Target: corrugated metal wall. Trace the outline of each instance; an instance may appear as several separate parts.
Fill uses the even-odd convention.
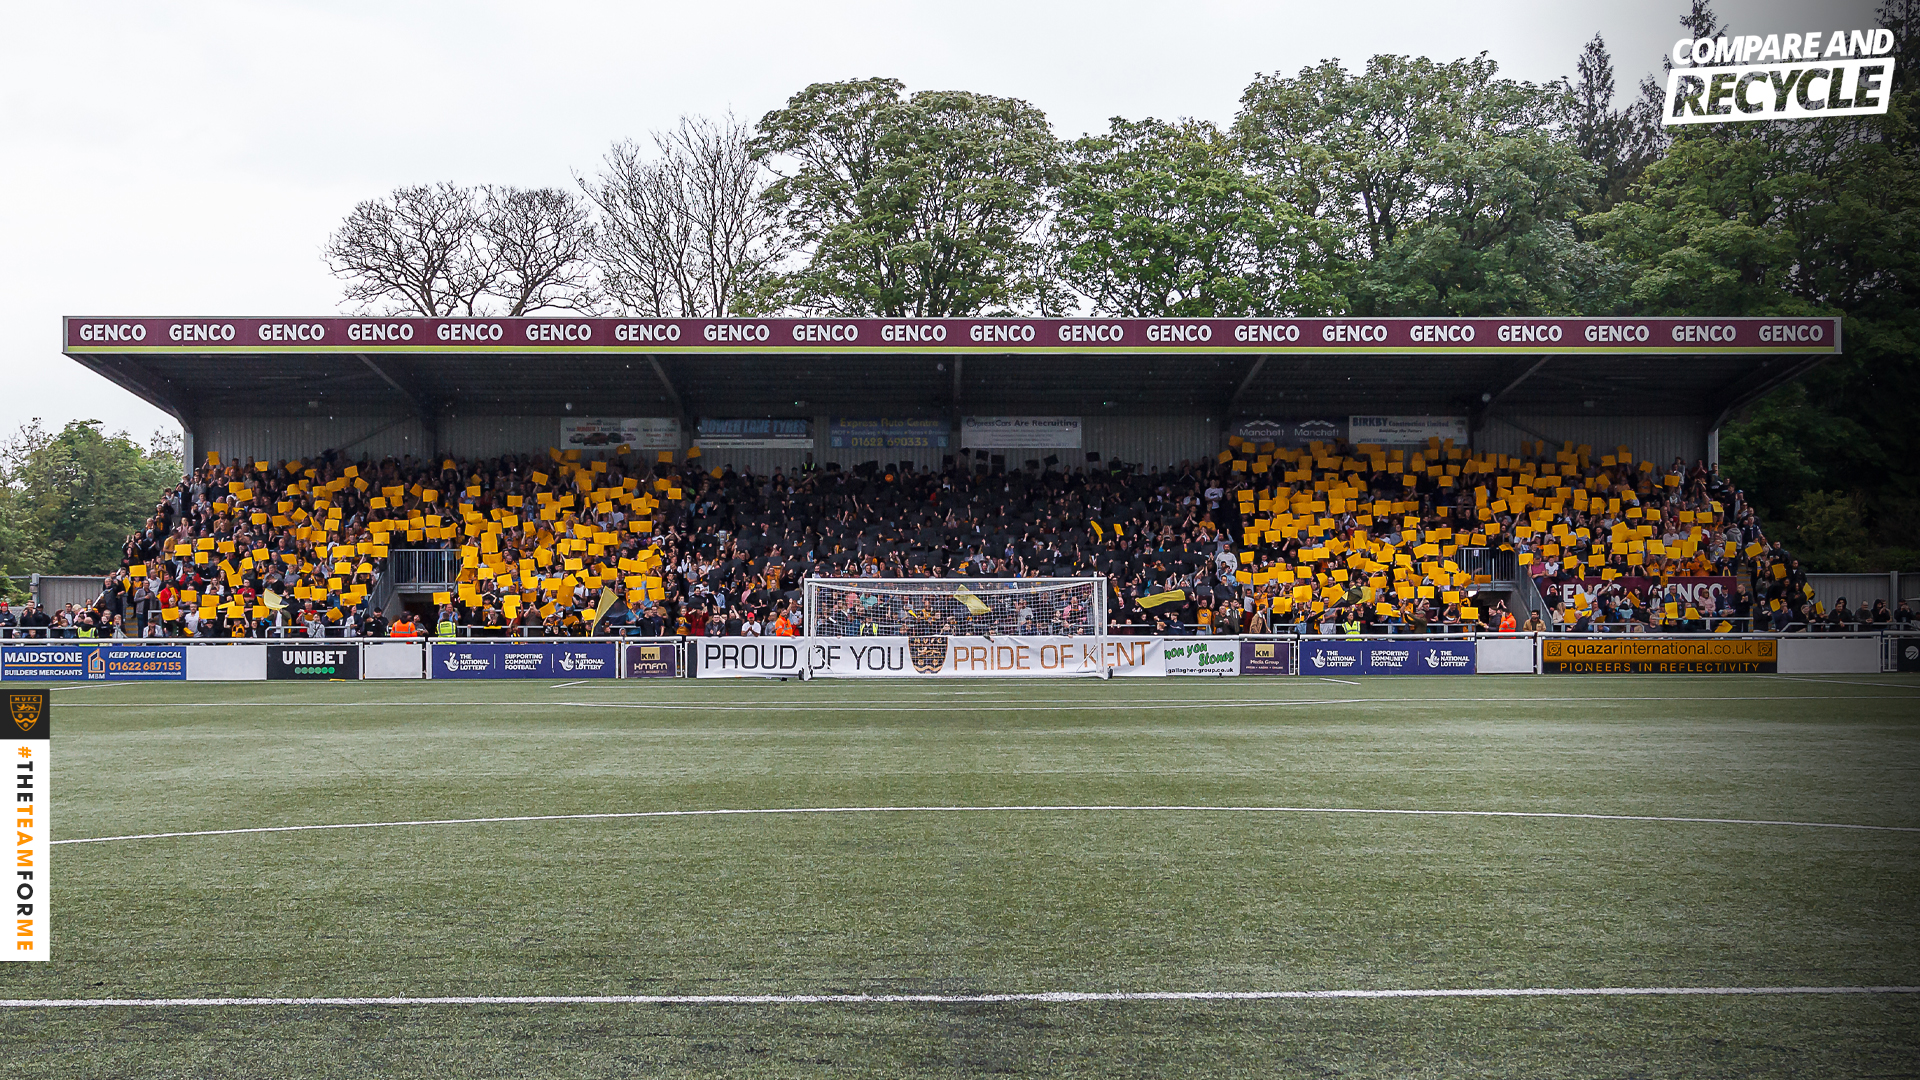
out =
[[[1689,463],[1707,458],[1707,430],[1705,422],[1695,417],[1596,417],[1575,415],[1495,414],[1473,438],[1474,448],[1484,452],[1519,454],[1524,444],[1544,439],[1556,448],[1563,442],[1593,446],[1595,453],[1625,445],[1639,458],[1665,465],[1678,456]]]
[[[1837,574],[1807,574],[1808,583],[1814,588],[1814,599],[1830,612],[1838,599],[1845,598],[1850,608],[1871,607],[1873,600],[1885,600],[1890,607],[1898,604],[1896,577],[1904,577],[1910,580],[1899,583],[1912,587],[1914,575],[1874,574]]]
[[[1047,456],[1057,456],[1062,468],[1085,466],[1087,453],[1099,453],[1103,460],[1119,460],[1158,469],[1188,461],[1197,462],[1211,457],[1223,446],[1222,425],[1215,417],[1187,416],[1082,416],[1082,446],[1073,448],[1024,448],[1003,450],[1009,464],[1017,468],[1028,460],[1044,461]]]
[[[203,420],[195,424],[194,453],[196,464],[209,450],[218,451],[224,460],[281,460],[304,459],[326,449],[343,449],[351,458],[424,455],[429,448],[426,432],[416,418],[406,417],[335,419],[299,416],[262,418],[220,417]]]
[[[344,449],[353,457],[423,455],[429,448],[425,430],[415,418],[334,419],[298,416],[266,418],[215,417],[195,425],[195,460],[211,449],[233,459],[301,459],[328,448]],[[1665,464],[1677,456],[1690,462],[1707,456],[1707,433],[1704,422],[1694,417],[1596,417],[1573,415],[1496,414],[1473,438],[1476,450],[1517,454],[1525,443],[1543,439],[1555,445],[1566,441],[1607,449],[1626,444],[1639,456]],[[1218,417],[1180,416],[1083,416],[1083,447],[1008,450],[1010,463],[1056,455],[1064,466],[1084,465],[1086,452],[1156,467],[1209,458],[1221,448],[1223,426]],[[464,458],[540,452],[558,443],[561,416],[453,416],[441,419],[438,452]],[[944,455],[958,453],[958,447],[902,449],[886,452],[835,450],[828,447],[830,416],[817,416],[813,460],[851,466],[865,460],[909,461],[919,467],[938,468]],[[710,450],[704,455],[710,467],[727,465],[761,474],[799,468],[808,456],[803,450]]]

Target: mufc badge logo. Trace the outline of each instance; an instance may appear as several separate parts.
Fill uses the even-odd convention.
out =
[[[29,732],[41,721],[47,700],[41,694],[9,694],[8,699],[9,709],[12,719],[23,732]]]
[[[944,636],[914,636],[909,638],[909,654],[915,671],[924,675],[937,674],[943,669],[948,651],[948,638]]]

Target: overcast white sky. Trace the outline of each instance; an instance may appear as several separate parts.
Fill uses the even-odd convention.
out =
[[[61,315],[320,314],[338,311],[339,290],[318,256],[325,237],[355,202],[416,182],[568,185],[572,170],[591,171],[610,142],[671,125],[683,113],[759,116],[808,83],[885,74],[918,89],[957,88],[1026,99],[1046,111],[1062,137],[1103,128],[1111,115],[1231,119],[1241,90],[1258,71],[1291,72],[1330,56],[1357,67],[1375,53],[1422,54],[1446,60],[1487,50],[1509,76],[1538,81],[1570,74],[1580,46],[1597,31],[1606,35],[1624,91],[1676,40],[1684,0],[1611,0],[1605,3],[1369,1],[1363,3],[980,0],[965,4],[888,0],[678,3],[343,0],[77,2],[10,5],[0,46],[0,365],[0,438],[33,416],[56,428],[70,418],[97,418],[143,438],[172,419],[60,355]],[[1715,9],[1742,33],[1872,27],[1873,0],[1720,0]]]

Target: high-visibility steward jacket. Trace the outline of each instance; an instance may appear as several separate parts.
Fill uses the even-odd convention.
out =
[[[434,638],[444,640],[453,640],[456,635],[456,623],[450,619],[442,619],[436,625]]]

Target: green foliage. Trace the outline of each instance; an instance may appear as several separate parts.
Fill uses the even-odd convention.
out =
[[[1498,66],[1484,55],[1442,64],[1426,58],[1377,55],[1356,75],[1330,59],[1293,77],[1261,76],[1245,91],[1235,131],[1251,167],[1280,195],[1326,222],[1347,242],[1349,307],[1359,315],[1554,314],[1572,312],[1603,273],[1599,253],[1574,235],[1570,219],[1601,181],[1600,169],[1581,156],[1564,131],[1573,104],[1564,84],[1531,84],[1497,77]]]
[[[1861,572],[1878,568],[1870,564],[1868,554],[1869,536],[1862,519],[1862,497],[1839,492],[1811,491],[1792,506],[1789,517],[1793,523],[1787,540],[1789,548],[1808,570],[1818,572]]]
[[[812,85],[760,120],[749,149],[781,173],[765,197],[782,212],[792,239],[809,254],[805,267],[765,279],[760,292],[790,307],[836,314],[921,317],[966,316],[1023,305],[1046,305],[1051,294],[1040,235],[1058,172],[1057,146],[1044,114],[1026,102],[959,91],[923,91],[902,99],[903,84],[889,78]]]
[[[1901,77],[1887,116],[1729,125],[1684,131],[1617,206],[1580,221],[1621,269],[1609,308],[1622,313],[1715,315],[1844,314],[1844,353],[1743,411],[1723,427],[1722,466],[1748,494],[1762,518],[1806,546],[1805,559],[1818,570],[1866,564],[1870,569],[1908,568],[1920,543],[1920,465],[1920,146],[1915,137],[1916,84],[1909,66],[1920,61],[1913,0],[1903,0],[1882,10],[1882,23],[1895,30]],[[1713,15],[1697,2],[1691,18],[1711,20]],[[1862,532],[1838,523],[1846,513]]]
[[[1605,209],[1625,199],[1632,185],[1668,142],[1659,117],[1664,98],[1663,88],[1650,74],[1641,80],[1639,97],[1623,110],[1614,106],[1617,89],[1612,60],[1601,35],[1597,34],[1582,49],[1571,90],[1571,136],[1579,155],[1596,166],[1598,183],[1589,200],[1593,209]]]
[[[105,435],[98,420],[70,420],[58,434],[46,432],[37,419],[23,426],[0,452],[0,562],[8,573],[104,574],[118,567],[127,536],[143,528],[162,494],[182,477],[178,442],[158,435],[151,446],[143,448],[124,433]]]
[[[1095,313],[1138,316],[1218,317],[1325,313],[1336,301],[1325,244],[1329,230],[1291,205],[1240,165],[1231,142],[1207,122],[1113,119],[1108,135],[1082,137],[1070,145],[1054,235],[1063,281],[1091,301]]]

